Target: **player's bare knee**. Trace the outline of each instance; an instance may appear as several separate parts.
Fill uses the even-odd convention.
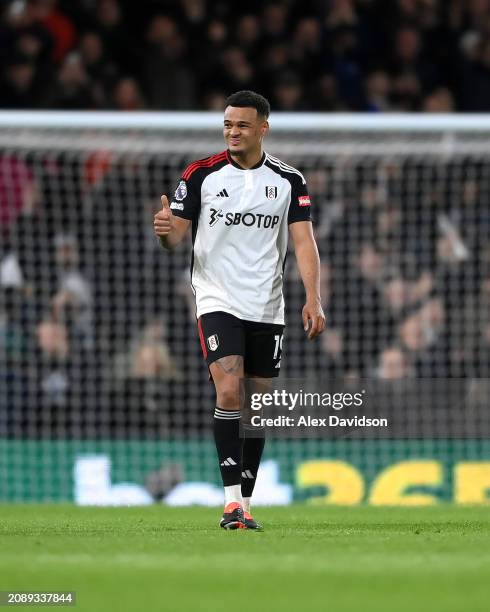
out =
[[[227,409],[232,410],[239,410],[239,399],[238,392],[234,392],[230,390],[225,390],[225,391],[217,393],[217,405],[221,408],[225,410]]]
[[[217,405],[223,409],[235,410],[239,409],[239,388],[238,379],[232,379],[231,381],[227,381],[221,384],[217,389]]]

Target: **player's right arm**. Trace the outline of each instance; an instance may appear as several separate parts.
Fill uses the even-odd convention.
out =
[[[170,250],[176,247],[182,240],[191,224],[190,220],[174,215],[170,207],[167,196],[163,195],[161,197],[162,209],[155,214],[154,219],[154,230],[159,239],[161,244],[165,249]]]

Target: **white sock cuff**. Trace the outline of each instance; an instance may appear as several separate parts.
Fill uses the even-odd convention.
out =
[[[238,419],[242,416],[240,410],[234,411],[224,410],[217,408],[215,408],[214,417],[218,419]]]

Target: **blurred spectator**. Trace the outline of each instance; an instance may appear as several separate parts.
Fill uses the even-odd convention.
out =
[[[98,32],[103,42],[105,49],[110,53],[110,57],[115,63],[121,72],[132,73],[137,70],[141,63],[138,47],[133,39],[134,33],[133,25],[129,21],[125,19],[119,2],[116,0],[100,0],[93,4],[94,15],[93,24],[94,29]]]
[[[400,277],[394,277],[385,284],[383,288],[383,296],[387,307],[394,317],[398,317],[409,302],[408,288],[405,281]]]
[[[331,4],[329,12],[326,19],[326,25],[331,29],[338,28],[342,26],[352,26],[358,23],[358,19],[353,0],[335,0]]]
[[[0,286],[0,369],[5,368],[11,374],[14,368],[24,369],[31,355],[32,345],[29,326],[26,320],[26,306],[27,296],[20,284],[6,284],[6,278],[4,277]]]
[[[187,65],[187,41],[179,29],[175,21],[164,15],[158,15],[151,21],[146,38],[146,46],[143,56],[143,77],[144,88],[148,101],[149,107],[153,109],[173,109],[178,108],[184,110],[192,108],[195,104],[194,93],[194,85],[191,71]]]
[[[182,109],[215,108],[212,95],[227,96],[232,90],[246,87],[262,91],[284,110],[340,110],[449,112],[453,110],[482,111],[490,109],[490,9],[487,2],[455,2],[402,0],[390,3],[337,0],[327,3],[268,2],[257,10],[258,4],[233,6],[233,11],[224,3],[208,3],[204,0],[177,0],[156,5],[151,9],[116,0],[67,4],[57,0],[11,0],[5,4],[0,23],[0,41],[5,52],[1,62],[2,82],[0,102],[6,108],[48,107],[65,108],[105,108],[118,75],[126,75],[141,84],[145,109]],[[81,56],[81,69],[85,74],[84,83],[93,95],[63,102],[50,95],[51,84],[65,81],[66,60],[78,46]]]
[[[192,49],[194,68],[193,75],[195,79],[206,92],[210,87],[218,91],[222,91],[226,98],[225,83],[220,82],[219,77],[216,73],[220,63],[220,59],[222,54],[227,47],[229,33],[226,25],[223,21],[216,19],[211,19],[207,24],[206,28],[197,41],[193,41]]]
[[[262,21],[265,37],[271,42],[286,42],[288,33],[288,9],[286,5],[278,2],[272,2],[274,3],[267,4],[263,10],[262,17]]]
[[[206,0],[182,0],[181,4],[182,11],[185,17],[185,21],[194,29],[200,27],[204,22],[206,18]]]
[[[373,283],[379,280],[381,276],[383,268],[383,259],[380,253],[376,252],[375,248],[369,244],[364,244],[361,248],[358,260],[358,264],[359,270],[363,279]]]
[[[55,239],[57,274],[58,272],[58,286],[56,294],[52,301],[54,314],[56,321],[64,323],[72,341],[77,350],[91,350],[94,345],[93,310],[93,301],[91,288],[89,283],[82,273],[79,267],[79,254],[77,242],[73,236],[60,234]]]
[[[345,370],[345,361],[344,357],[345,349],[344,343],[341,331],[335,328],[326,329],[321,338],[321,343],[322,353],[321,357],[322,369],[329,379],[338,380],[344,376]]]
[[[162,321],[158,319],[148,324],[144,329],[139,343],[136,348],[132,365],[131,375],[137,378],[149,378],[153,377],[170,378],[183,378],[171,356],[170,352],[166,339],[166,334],[165,327]]]
[[[36,185],[32,171],[24,161],[13,155],[7,154],[0,155],[0,236],[6,236],[10,227],[22,213],[32,210],[39,197],[38,187]]]
[[[345,262],[339,266],[339,261],[333,261],[332,288],[330,296],[330,304],[326,306],[330,319],[330,324],[341,329],[345,347],[344,356],[346,369],[356,371],[366,375],[373,366],[381,346],[383,337],[389,337],[392,326],[392,316],[384,306],[380,289],[385,263],[382,255],[370,243],[364,243],[359,249],[357,256],[353,257],[350,263]],[[361,300],[362,307],[358,306],[357,300]]]
[[[69,343],[67,329],[61,322],[57,321],[54,312],[52,316],[47,316],[41,321],[37,327],[37,338],[39,347],[43,356],[62,361],[68,358],[70,348]]]
[[[115,83],[112,95],[113,99],[113,105],[116,110],[126,111],[134,111],[143,110],[145,106],[140,88],[136,80],[130,77],[124,77]]]
[[[38,384],[44,400],[48,406],[62,407],[67,405],[70,385],[69,377],[67,369],[70,356],[70,346],[67,329],[64,324],[57,320],[56,314],[52,311],[45,316],[39,323],[36,330],[38,357],[37,362]]]
[[[339,98],[336,79],[332,74],[323,74],[317,81],[312,90],[313,103],[312,110],[324,112],[332,112],[346,110]]]
[[[66,56],[68,52],[72,49],[75,43],[77,34],[75,26],[66,14],[61,11],[58,5],[58,0],[38,0],[31,2],[36,12],[36,18],[46,29],[50,33],[54,43],[54,47],[52,51],[52,58],[56,64],[60,63]]]
[[[240,48],[232,46],[225,50],[222,54],[222,71],[218,77],[227,91],[234,91],[254,88],[254,80],[255,76],[253,67],[244,53]]]
[[[36,96],[35,69],[35,65],[30,58],[21,54],[17,54],[8,61],[4,68],[3,79],[0,96],[1,104],[3,108],[12,109],[27,109],[35,106]]]
[[[321,73],[323,65],[323,50],[322,31],[320,22],[312,17],[301,19],[297,24],[293,34],[291,55],[296,71],[306,83],[311,82]]]
[[[93,31],[87,31],[80,37],[79,47],[81,59],[86,69],[86,72],[92,83],[92,91],[98,108],[104,108],[108,106],[109,93],[116,80],[118,74],[118,70],[115,64],[107,57],[104,43],[100,35]]]
[[[365,110],[372,112],[385,112],[391,110],[390,95],[390,80],[388,74],[384,71],[378,70],[368,74],[364,82],[365,94]]]
[[[343,26],[335,29],[331,34],[332,40],[331,44],[332,56],[332,70],[336,78],[339,92],[345,104],[352,110],[359,110],[362,104],[362,65],[360,56],[359,41],[354,28]]]
[[[204,96],[204,106],[205,110],[213,111],[217,112],[221,112],[225,106],[226,98],[225,94],[219,91],[208,91]]]
[[[451,347],[447,331],[444,327],[445,314],[442,301],[438,296],[430,299],[418,310],[409,316],[399,327],[399,338],[403,347],[410,356],[411,361],[415,366],[417,376],[431,378],[447,378],[453,375],[451,365],[452,360]]]
[[[261,85],[261,89],[272,99],[274,95],[274,85],[281,76],[288,72],[291,61],[288,46],[281,41],[276,43],[267,45],[264,51],[262,59],[256,68],[261,72],[258,76]]]
[[[423,102],[423,106],[422,111],[430,113],[452,113],[454,110],[454,102],[453,97],[447,88],[438,88],[425,98]]]
[[[244,15],[238,22],[236,30],[236,41],[238,45],[245,53],[249,61],[260,61],[261,43],[261,23],[258,16],[249,14],[251,15]]]
[[[71,52],[65,59],[58,73],[57,80],[51,90],[47,93],[44,105],[49,108],[68,110],[93,109],[97,106],[97,98],[92,88],[92,84],[87,73],[81,57],[79,53]]]
[[[22,0],[15,2],[5,3],[0,17],[0,42],[2,46],[2,57],[3,61],[2,72],[11,64],[13,64],[21,58],[29,62],[33,69],[34,75],[33,81],[40,85],[41,79],[48,76],[56,67],[52,53],[55,42],[52,35],[40,19],[39,6],[35,3]],[[37,100],[42,90],[38,90],[29,104],[33,107],[39,106]]]
[[[432,274],[427,271],[423,271],[419,278],[415,281],[410,284],[409,295],[409,303],[413,303],[422,301],[429,296],[434,287],[435,282]]]
[[[275,87],[275,93],[274,106],[275,110],[289,112],[303,110],[305,109],[304,92],[301,82],[294,74],[286,73],[280,77]]]
[[[393,106],[393,110],[400,112],[411,112],[419,109],[422,92],[422,86],[417,74],[411,71],[404,71],[393,78],[392,85],[392,93],[391,97]]]
[[[22,288],[24,284],[24,280],[22,272],[17,256],[13,253],[7,253],[5,257],[0,262],[0,287],[9,289],[13,288],[18,289]]]
[[[143,328],[131,341],[129,350],[124,353],[117,355],[114,364],[114,373],[116,377],[122,379],[127,378],[140,380],[153,379],[178,380],[182,378],[182,374],[171,356],[167,341],[164,323],[160,319],[156,319]]]
[[[385,349],[381,352],[378,371],[377,374],[380,379],[393,380],[398,380],[413,376],[413,373],[408,363],[407,358],[403,350],[396,346],[392,346]]]

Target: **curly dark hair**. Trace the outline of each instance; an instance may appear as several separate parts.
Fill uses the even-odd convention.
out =
[[[257,109],[257,114],[265,119],[269,118],[270,110],[270,103],[265,97],[255,92],[247,90],[239,91],[232,94],[226,99],[225,106],[242,107],[248,107]]]

